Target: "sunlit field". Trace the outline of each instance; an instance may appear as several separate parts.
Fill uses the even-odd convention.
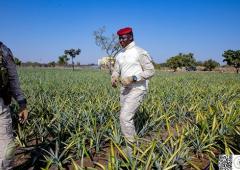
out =
[[[18,146],[15,161],[15,169],[35,167],[49,169],[83,169],[87,167],[94,169],[165,169],[203,169],[207,167],[213,170],[218,161],[218,154],[240,153],[240,75],[227,73],[199,73],[191,72],[179,73],[157,72],[150,82],[149,92],[134,119],[138,132],[138,142],[132,145],[133,149],[132,155],[125,153],[124,149],[126,142],[121,134],[119,120],[119,90],[111,87],[109,72],[93,69],[72,70],[56,69],[37,69],[23,68],[19,70],[22,88],[28,100],[28,107],[30,114],[28,121],[25,125],[14,125],[16,130],[16,142]],[[13,104],[12,109],[15,113],[17,105]]]

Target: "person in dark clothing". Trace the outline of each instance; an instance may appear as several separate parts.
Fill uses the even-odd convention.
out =
[[[15,152],[15,145],[13,136],[12,121],[9,106],[11,103],[11,99],[13,98],[17,101],[20,108],[19,119],[20,123],[24,123],[27,119],[28,116],[27,103],[26,99],[21,89],[15,63],[14,62],[13,54],[9,48],[0,41],[0,170],[12,169],[11,165]]]

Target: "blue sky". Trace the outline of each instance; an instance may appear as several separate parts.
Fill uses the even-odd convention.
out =
[[[97,59],[106,55],[94,42],[93,32],[104,25],[108,35],[114,33],[120,28],[130,25],[133,29],[136,43],[141,47],[147,50],[156,62],[165,62],[168,58],[181,52],[184,53],[192,52],[197,60],[203,61],[212,58],[219,62],[223,60],[222,55],[223,51],[229,49],[240,49],[240,0],[130,0],[126,1],[94,0],[0,0],[1,21],[0,24],[0,40],[9,46],[12,50],[15,56],[24,61],[35,61],[42,62],[57,61],[58,56],[62,55],[65,49],[74,48],[80,48],[83,52],[75,59],[83,64],[97,63]]]

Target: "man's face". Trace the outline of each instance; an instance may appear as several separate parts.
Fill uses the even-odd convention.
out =
[[[133,41],[132,36],[133,35],[127,34],[119,36],[119,41],[120,45],[124,48]]]

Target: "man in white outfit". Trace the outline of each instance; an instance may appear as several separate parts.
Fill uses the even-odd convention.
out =
[[[117,88],[117,84],[120,80],[121,85],[120,102],[121,107],[120,116],[120,120],[121,130],[125,138],[131,142],[135,142],[134,137],[136,134],[133,118],[138,108],[147,92],[148,84],[148,79],[154,75],[154,67],[152,63],[152,60],[147,52],[143,49],[136,46],[134,41],[133,36],[132,28],[128,27],[126,28],[120,29],[117,33],[119,37],[119,41],[123,49],[117,54],[115,63],[111,79],[112,86]]]

